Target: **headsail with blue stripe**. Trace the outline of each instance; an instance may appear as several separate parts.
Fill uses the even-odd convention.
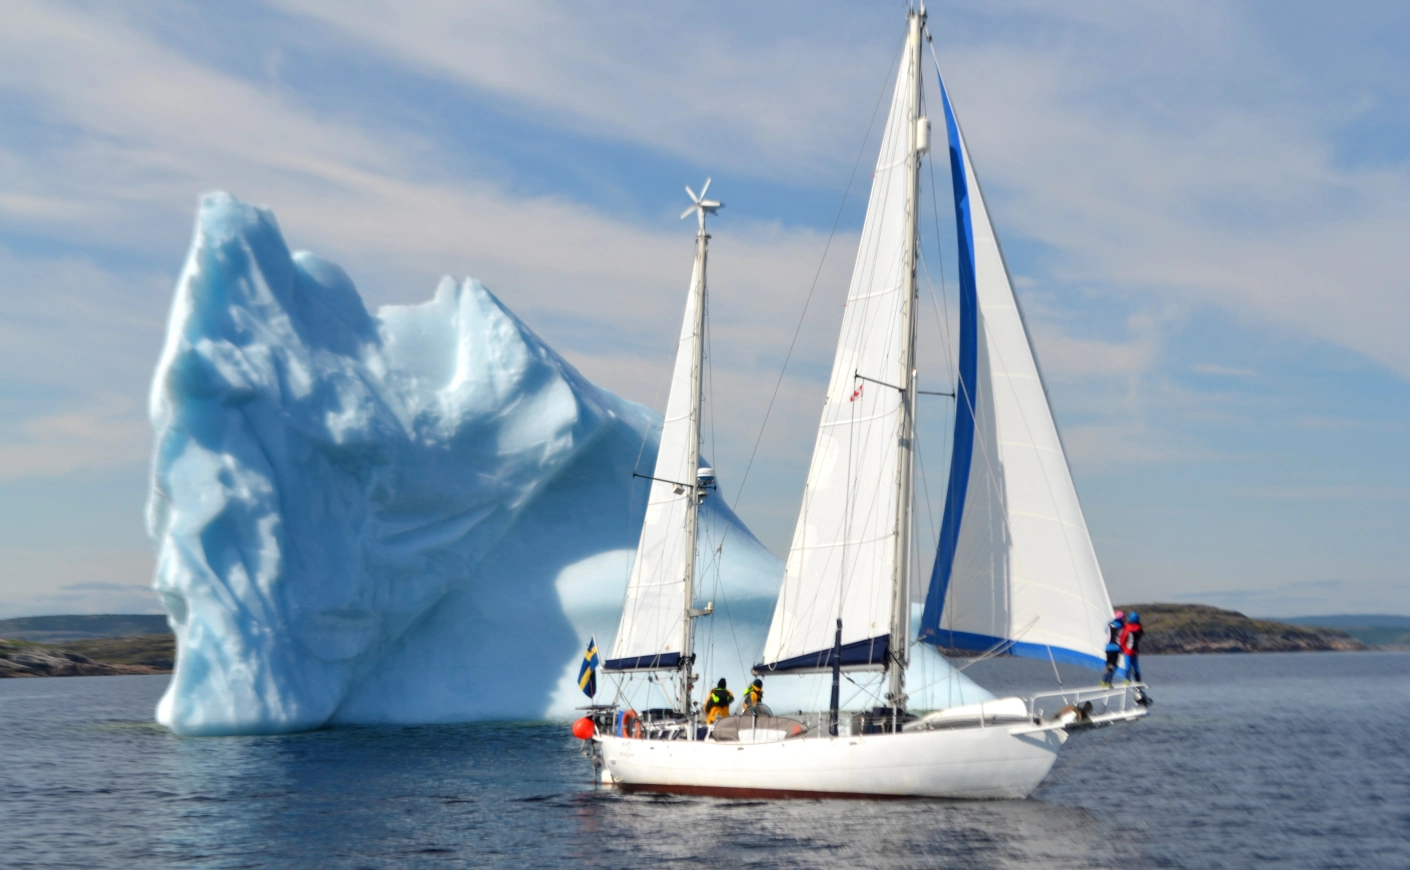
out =
[[[919,639],[939,647],[1002,652],[1100,668],[1103,661],[1104,628],[1111,606],[1019,305],[952,104],[942,82],[940,87],[948,136],[958,235],[960,304],[959,377],[951,469],[939,544],[922,619]]]

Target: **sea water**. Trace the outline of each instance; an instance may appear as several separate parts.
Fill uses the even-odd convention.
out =
[[[743,800],[629,795],[591,785],[588,765],[564,723],[491,723],[327,730],[281,737],[179,738],[151,722],[166,677],[110,677],[0,680],[0,865],[7,867],[413,868],[470,867],[1189,867],[1407,868],[1410,857],[1410,653],[1303,653],[1238,656],[1148,656],[1142,663],[1156,703],[1145,721],[1073,736],[1046,783],[1029,801],[935,801]],[[980,663],[970,671],[991,684],[1031,680],[1036,671],[1001,661]]]

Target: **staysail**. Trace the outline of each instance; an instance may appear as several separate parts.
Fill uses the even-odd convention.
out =
[[[937,555],[922,618],[920,640],[940,647],[999,652],[1101,668],[1111,606],[1031,344],[960,128],[942,81],[940,88],[947,126],[958,231],[960,294],[959,376],[951,469]]]
[[[906,422],[904,389],[908,388],[909,319],[907,309],[908,162],[915,140],[914,94],[919,50],[905,52],[888,116],[806,486],[761,666],[774,672],[830,669],[838,617],[842,622],[841,665],[847,668],[883,668],[891,642],[899,536],[909,513],[897,495],[905,468],[897,447]]]
[[[691,594],[695,555],[692,529],[699,459],[699,372],[702,360],[702,311],[704,303],[705,238],[703,222],[685,311],[647,507],[623,611],[612,653],[603,667],[610,671],[678,668],[688,651],[687,597]]]

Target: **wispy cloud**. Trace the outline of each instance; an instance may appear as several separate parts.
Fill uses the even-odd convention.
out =
[[[1298,501],[1354,501],[1358,502],[1393,501],[1410,499],[1410,489],[1397,486],[1373,485],[1325,485],[1321,486],[1279,486],[1248,488],[1236,488],[1229,491],[1230,495],[1243,498]]]
[[[155,560],[149,552],[121,550],[90,550],[76,542],[69,550],[45,550],[33,548],[0,547],[0,617],[64,613],[160,612],[160,603],[150,585]]]
[[[1402,432],[1408,429],[1406,422],[1398,420],[1377,420],[1309,414],[1300,414],[1293,418],[1292,423],[1299,428],[1314,431],[1343,431],[1366,430],[1390,432]]]
[[[105,469],[144,461],[150,453],[151,433],[142,405],[129,395],[109,394],[97,398],[96,403],[60,413],[30,417],[10,426],[0,426],[0,480],[57,476],[80,470]]]
[[[1228,366],[1212,363],[1200,363],[1191,367],[1195,373],[1221,377],[1244,378],[1254,378],[1259,376],[1259,372],[1251,369]]]
[[[1373,613],[1398,613],[1410,609],[1410,599],[1396,581],[1368,582],[1362,578],[1299,581],[1260,588],[1211,589],[1181,593],[1172,596],[1176,602],[1204,603],[1239,611],[1255,617],[1262,616],[1274,618],[1290,616],[1356,612]]]
[[[1345,102],[1309,87],[1306,99],[1287,100],[1289,81],[1304,81],[1309,73],[1278,52],[1257,22],[1237,8],[1156,7],[1150,4],[1102,4],[1102,22],[1059,20],[1027,39],[1006,36],[948,49],[952,87],[983,178],[990,182],[998,219],[1055,252],[1054,274],[1128,293],[1175,295],[1352,349],[1410,379],[1410,344],[1403,340],[1403,324],[1410,323],[1410,296],[1403,291],[1410,250],[1395,240],[1410,235],[1410,169],[1405,165],[1349,165],[1339,160],[1332,136]],[[1230,81],[1238,81],[1238,95],[1226,94]]]
[[[497,97],[520,112],[550,117],[564,127],[679,154],[696,162],[753,175],[782,172],[796,179],[824,171],[845,171],[850,162],[844,142],[855,148],[857,115],[869,111],[899,49],[902,33],[900,8],[879,16],[836,4],[820,15],[801,15],[788,7],[736,2],[707,7],[673,8],[637,1],[614,4],[611,15],[584,15],[570,4],[555,2],[401,3],[390,0],[277,0],[277,5],[409,67]]]

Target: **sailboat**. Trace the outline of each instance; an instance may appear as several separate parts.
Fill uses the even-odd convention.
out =
[[[646,711],[596,707],[590,752],[604,780],[626,789],[724,795],[1023,798],[1045,778],[1072,730],[1135,720],[1147,713],[1141,687],[1067,689],[929,711],[911,710],[906,682],[914,643],[984,655],[1016,655],[1101,669],[1111,606],[1037,363],[953,106],[936,69],[947,137],[959,243],[959,363],[955,402],[953,450],[939,543],[917,630],[913,634],[911,600],[915,409],[920,395],[916,359],[919,174],[931,141],[921,93],[926,16],[923,8],[909,12],[907,37],[887,120],[802,503],[757,675],[832,674],[832,693],[827,713],[790,719],[760,707],[706,726],[694,701],[693,622],[713,613],[713,604],[698,608],[694,583],[697,513],[714,479],[699,463],[700,374],[706,285],[707,217],[721,205],[688,189],[699,221],[692,278],[642,534],[612,655],[603,666],[610,673],[650,672],[676,681],[676,707]],[[839,679],[854,670],[883,673],[883,703],[845,718],[839,708]]]

